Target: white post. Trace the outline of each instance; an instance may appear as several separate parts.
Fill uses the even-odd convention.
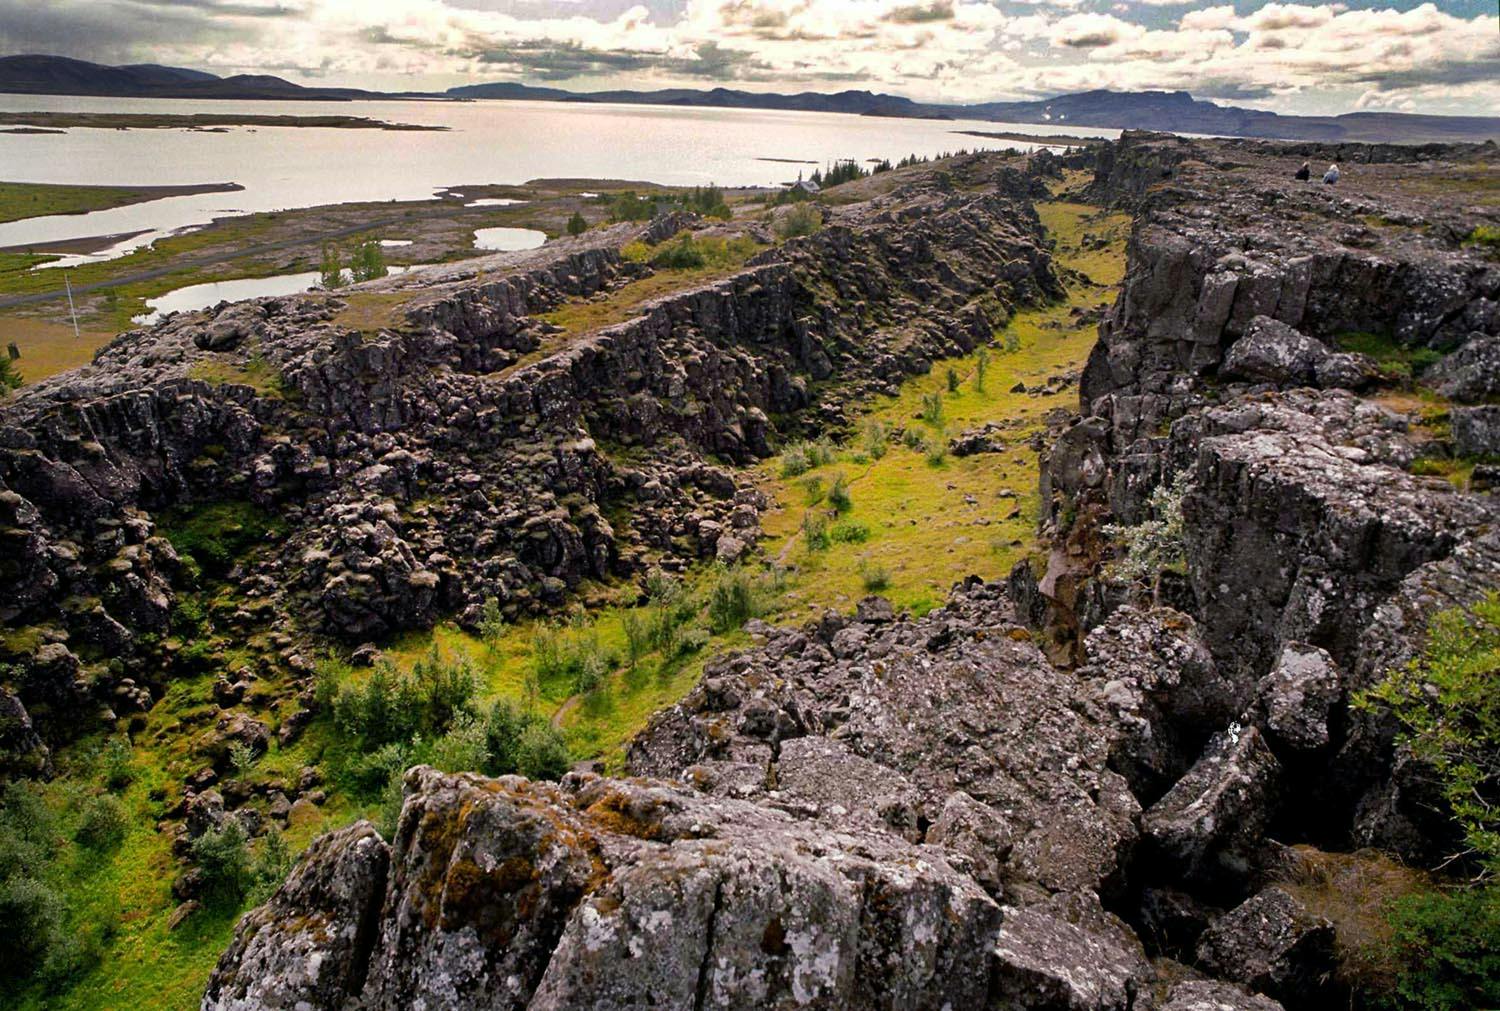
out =
[[[64,272],[65,287],[66,287],[71,316],[75,333],[75,339],[81,338],[80,335],[75,306],[71,290],[71,285],[67,274]]]

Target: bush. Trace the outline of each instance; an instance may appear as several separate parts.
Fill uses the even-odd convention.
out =
[[[163,519],[160,529],[179,555],[189,555],[203,572],[213,577],[223,577],[240,556],[253,546],[283,531],[283,524],[248,502],[222,502],[173,511]]]
[[[786,478],[797,477],[807,472],[811,467],[805,447],[800,443],[787,448],[782,454],[781,463],[781,477]]]
[[[1475,227],[1468,237],[1467,241],[1472,244],[1488,248],[1492,250],[1500,250],[1500,227],[1488,225],[1480,225]]]
[[[26,782],[10,782],[0,794],[0,882],[13,877],[38,875],[52,858],[58,842],[56,820],[38,791]]]
[[[1500,888],[1491,886],[1448,893],[1430,893],[1396,900],[1388,916],[1393,932],[1390,956],[1398,967],[1394,994],[1382,1001],[1388,1007],[1416,1008],[1425,1011],[1462,1011],[1469,1008],[1500,1008],[1500,896]]]
[[[342,270],[337,249],[331,244],[325,244],[322,248],[322,257],[320,265],[320,283],[323,289],[336,289],[342,287],[347,283]]]
[[[914,428],[908,428],[904,430],[902,437],[902,443],[907,448],[916,451],[921,451],[925,449],[925,440],[921,432]]]
[[[1500,693],[1495,672],[1500,669],[1500,591],[1494,591],[1471,608],[1442,611],[1431,619],[1425,650],[1402,669],[1388,673],[1384,681],[1355,699],[1363,709],[1384,708],[1394,716],[1402,728],[1401,737],[1413,756],[1435,770],[1450,811],[1464,833],[1467,857],[1477,862],[1487,876],[1500,872],[1500,738]]]
[[[488,762],[488,740],[487,725],[473,715],[465,714],[456,721],[445,734],[433,740],[423,748],[422,761],[446,772],[475,772],[484,770]]]
[[[925,459],[929,466],[940,467],[945,463],[948,451],[945,440],[941,436],[926,446]]]
[[[826,517],[817,513],[809,512],[804,515],[801,526],[809,552],[826,550],[830,545],[830,537],[828,531],[828,523]]]
[[[100,852],[115,849],[123,840],[126,829],[126,813],[120,802],[112,796],[106,794],[91,798],[84,806],[74,833],[74,840],[86,848]]]
[[[1020,341],[1019,334],[1012,330],[1008,330],[1003,337],[1003,348],[1008,353],[1014,353],[1020,351]]]
[[[862,435],[862,449],[871,459],[880,460],[886,453],[889,434],[885,426],[877,420],[870,420],[864,427]]]
[[[920,416],[923,421],[932,426],[936,427],[942,424],[944,411],[942,397],[938,391],[922,395]]]
[[[822,227],[823,219],[821,212],[816,208],[808,204],[797,204],[779,215],[774,222],[775,235],[783,241],[798,237],[812,235]]]
[[[683,232],[670,242],[662,245],[650,261],[653,267],[668,269],[692,269],[704,266],[707,260],[689,232]]]
[[[252,882],[247,833],[237,818],[227,817],[218,829],[209,829],[192,842],[190,851],[193,860],[203,875],[203,893],[209,900],[236,904],[242,899]]]
[[[363,242],[357,247],[351,259],[350,270],[353,281],[357,283],[387,276],[389,272],[385,262],[383,249],[378,240],[371,239]]]
[[[1153,602],[1159,597],[1161,573],[1165,570],[1183,563],[1183,525],[1182,504],[1187,488],[1186,473],[1178,476],[1172,484],[1160,483],[1151,495],[1149,502],[1154,518],[1130,527],[1111,524],[1103,528],[1103,534],[1120,542],[1125,552],[1110,567],[1111,574],[1118,578],[1150,588]]]
[[[974,383],[975,390],[981,393],[985,392],[985,385],[990,358],[987,349],[981,347],[976,354],[976,363]]]
[[[948,367],[945,375],[948,392],[953,393],[959,392],[960,384],[960,377],[954,368]]]
[[[890,585],[890,574],[887,568],[877,563],[869,563],[861,562],[859,569],[863,586],[867,592],[875,593],[885,590]]]
[[[134,781],[135,775],[132,746],[127,738],[112,738],[102,749],[100,755],[103,783],[107,789],[118,792],[126,788]]]
[[[836,512],[841,513],[846,512],[852,508],[852,498],[849,491],[849,484],[844,474],[840,472],[835,475],[834,481],[828,493],[828,502]]]
[[[250,901],[255,904],[263,903],[280,887],[291,870],[294,862],[292,854],[279,830],[272,827],[261,842],[250,871],[251,884],[249,889]]]
[[[802,482],[805,503],[809,506],[814,506],[822,502],[826,495],[823,482],[821,478],[815,476],[808,478]]]
[[[497,649],[506,631],[506,622],[497,597],[491,596],[485,598],[482,604],[479,625],[480,636],[490,650]]]
[[[575,211],[568,221],[566,226],[567,234],[571,236],[577,236],[582,234],[589,229],[588,222],[579,211]]]
[[[0,390],[15,390],[24,384],[24,379],[13,361],[7,356],[0,356]]]
[[[62,901],[49,886],[31,877],[14,877],[0,883],[0,980],[22,979],[36,973],[47,961],[62,938],[65,909]]]
[[[838,543],[863,543],[869,539],[870,533],[869,527],[865,524],[853,521],[836,524],[828,534],[832,541]]]
[[[733,568],[720,570],[709,591],[707,609],[710,626],[714,631],[721,634],[741,627],[746,621],[759,615],[760,605],[758,588],[752,575],[743,569]]]
[[[473,701],[478,689],[478,679],[466,661],[445,660],[434,646],[425,658],[416,662],[409,675],[399,675],[388,663],[379,663],[362,685],[344,685],[338,691],[334,706],[335,723],[345,732],[360,738],[367,745],[377,746],[411,740],[418,732],[436,736],[444,734],[459,716],[473,711]]]
[[[530,779],[556,780],[562,777],[568,770],[571,764],[571,757],[565,742],[558,731],[545,722],[533,722],[522,731],[516,746],[517,772]]]
[[[816,468],[832,464],[837,459],[837,447],[826,437],[807,444],[807,452],[809,461],[812,467]]]

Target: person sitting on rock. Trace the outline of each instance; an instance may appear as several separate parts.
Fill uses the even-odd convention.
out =
[[[1299,181],[1308,181],[1310,178],[1310,163],[1305,161],[1296,172],[1294,178]]]
[[[1323,176],[1323,183],[1331,185],[1337,183],[1340,177],[1340,170],[1337,164],[1333,162]]]

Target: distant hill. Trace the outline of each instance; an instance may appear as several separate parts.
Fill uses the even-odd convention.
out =
[[[391,95],[354,89],[308,88],[270,75],[241,75],[221,77],[201,71],[148,64],[118,67],[111,67],[68,58],[43,55],[0,56],[0,92],[31,94],[115,97],[268,100],[350,100],[419,96]]]
[[[906,98],[861,90],[832,93],[763,94],[723,88],[640,91],[622,90],[584,93],[505,82],[458,86],[443,94],[370,92],[356,89],[308,88],[270,75],[217,76],[200,71],[147,64],[115,68],[52,55],[0,56],[0,92],[61,95],[261,100],[484,99],[762,109],[933,119],[962,119],[1057,126],[1152,130],[1213,135],[1326,142],[1477,142],[1500,139],[1500,117],[1457,117],[1368,112],[1331,116],[1292,116],[1204,101],[1181,91],[1120,92],[1096,90],[1031,101],[982,103],[964,106],[919,103]]]

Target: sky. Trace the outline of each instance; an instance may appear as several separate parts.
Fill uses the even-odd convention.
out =
[[[1337,4],[1185,0],[0,0],[0,53],[45,52],[108,63],[155,62],[220,73],[271,73],[305,84],[422,91],[484,81],[513,81],[575,90],[724,86],[756,91],[879,90],[927,102],[964,103],[1035,98],[1095,88],[1186,90],[1201,98],[1291,113],[1326,114],[1365,110],[1500,116],[1500,21],[1496,0],[1346,0]]]

